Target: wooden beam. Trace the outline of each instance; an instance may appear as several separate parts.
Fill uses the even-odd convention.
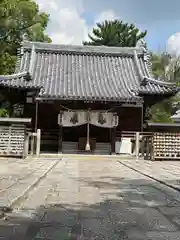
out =
[[[131,103],[133,104],[130,103],[128,104],[122,104],[121,107],[127,107],[131,108],[132,107],[139,108],[143,106],[143,103],[139,103],[135,104]]]

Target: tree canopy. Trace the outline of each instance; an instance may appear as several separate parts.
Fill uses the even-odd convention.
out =
[[[49,19],[49,15],[43,12],[40,14],[38,6],[33,0],[1,0],[0,3],[0,47],[1,45],[0,52],[0,74],[8,74],[13,72],[17,53],[17,49],[19,48],[22,41],[24,39],[32,41],[51,42],[51,40],[44,32],[47,26]]]
[[[166,71],[168,65],[169,65],[171,58],[172,57],[168,54],[166,53],[163,53],[159,54],[151,54],[152,69],[153,73],[156,78],[159,78],[164,80],[166,77],[167,76]]]
[[[180,62],[179,57],[174,57],[166,53],[162,53],[160,54],[152,54],[152,58],[151,60],[153,73],[155,77],[166,81],[176,82],[177,86],[178,85],[180,84]],[[173,113],[174,113],[176,109],[174,106],[179,102],[179,98],[178,96],[174,96],[152,106],[151,111],[150,109],[151,115],[151,120],[155,122],[172,122],[171,117]]]
[[[122,21],[116,20],[112,20],[114,21],[105,21],[101,23],[97,23],[97,27],[93,28],[92,33],[92,35],[88,34],[90,41],[83,42],[84,45],[97,45],[95,46],[102,45],[108,46],[127,47],[134,47],[138,41],[146,36],[147,32],[147,31],[142,32],[132,24],[125,23]]]

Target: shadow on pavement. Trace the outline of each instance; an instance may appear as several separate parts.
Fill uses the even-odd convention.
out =
[[[102,201],[95,204],[88,204],[85,202],[81,202],[81,198],[74,205],[62,204],[57,202],[49,205],[41,206],[35,211],[31,209],[21,209],[18,214],[10,214],[6,220],[1,221],[0,230],[0,239],[17,240],[36,240],[40,239],[49,240],[72,240],[79,239],[88,240],[92,239],[101,240],[109,239],[107,240],[127,239],[134,240],[159,239],[180,239],[180,202],[175,199],[171,194],[171,190],[161,188],[159,184],[150,180],[138,179],[131,181],[121,178],[106,178],[93,179],[89,178],[82,178],[78,179],[84,186],[99,189]]]

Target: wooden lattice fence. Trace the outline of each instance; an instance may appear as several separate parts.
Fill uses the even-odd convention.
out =
[[[19,156],[23,157],[25,153],[25,147],[26,129],[26,124],[30,122],[30,119],[6,118],[0,118],[0,156]]]
[[[152,144],[152,153],[153,160],[160,159],[178,160],[179,159],[180,161],[180,133],[153,133]]]

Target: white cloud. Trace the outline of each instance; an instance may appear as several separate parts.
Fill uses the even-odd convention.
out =
[[[73,9],[81,13],[84,11],[83,2],[82,0],[75,0],[77,1],[71,0],[64,0],[66,1],[62,0],[35,0],[39,5],[41,10],[46,10],[46,11],[50,10],[49,11],[53,9],[55,10],[68,7],[69,8]]]
[[[169,38],[167,42],[167,51],[172,54],[175,55],[180,55],[180,32],[178,32],[176,33]]]
[[[81,16],[84,10],[82,2],[82,0],[64,0],[66,1],[60,0],[36,0],[40,7],[40,10],[44,11],[50,14],[50,22],[48,27],[48,31],[49,35],[54,43],[61,44],[81,44],[83,40],[84,40],[88,33],[88,26],[85,20]]]
[[[43,10],[41,11],[48,9],[48,8],[53,10],[57,10],[58,8],[56,1],[52,0],[47,1],[43,0],[36,0],[37,4],[38,3],[40,10]]]
[[[84,40],[88,33],[88,26],[85,20],[81,17],[80,16],[77,11],[67,8],[64,8],[59,10],[59,14],[57,20],[58,24],[59,22],[59,27],[56,32],[52,33],[51,37],[54,43],[67,44],[81,44],[83,40]]]
[[[48,26],[48,33],[54,43],[61,44],[82,44],[82,41],[87,40],[89,31],[90,33],[95,26],[97,22],[101,22],[105,20],[112,20],[116,18],[116,13],[112,10],[107,10],[102,12],[95,17],[92,25],[88,26],[86,19],[82,15],[84,12],[83,0],[75,0],[77,1],[71,0],[35,0],[39,5],[41,11],[44,11],[50,14],[50,22]]]
[[[100,23],[105,21],[105,20],[109,21],[114,20],[118,18],[116,14],[113,10],[108,10],[104,11],[99,14],[95,17],[93,25],[89,27],[89,31],[88,31],[91,35],[92,33],[93,28],[95,28],[97,23]],[[86,41],[90,40],[88,38],[88,34],[86,37]]]
[[[95,19],[95,23],[100,22],[102,22],[106,20],[108,21],[113,20],[115,20],[117,17],[116,13],[112,10],[106,10],[108,11],[104,11],[99,14]]]
[[[73,37],[69,37],[66,33],[52,33],[51,38],[53,43],[60,44],[71,44],[73,41]]]

